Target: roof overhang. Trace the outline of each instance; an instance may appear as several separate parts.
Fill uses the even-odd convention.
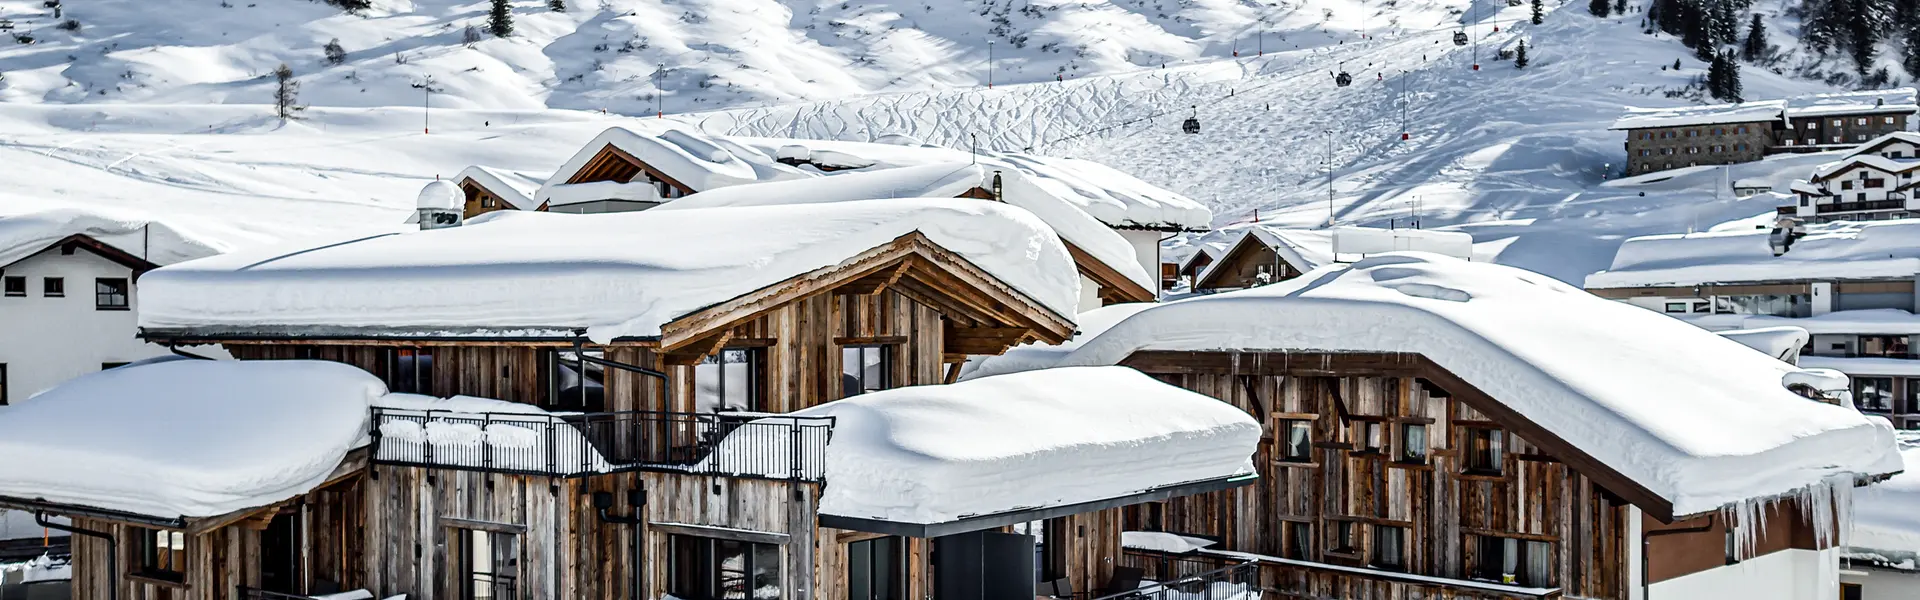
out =
[[[909,537],[930,538],[997,528],[1022,523],[1085,513],[1241,487],[1257,482],[1258,475],[1248,474],[1238,476],[1164,486],[1128,495],[1065,505],[1024,508],[982,515],[975,515],[937,523],[915,523],[825,514],[819,515],[819,525],[823,527]]]
[[[145,259],[98,240],[85,234],[73,234],[47,245],[41,250],[12,263],[0,265],[1,269],[54,249],[60,249],[65,253],[83,249],[132,270],[135,276],[154,269],[160,266]]]

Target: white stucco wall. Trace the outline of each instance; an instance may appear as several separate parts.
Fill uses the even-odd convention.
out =
[[[27,295],[23,297],[0,296],[0,362],[7,365],[7,398],[13,405],[28,401],[29,397],[73,377],[100,370],[103,363],[135,361],[169,353],[166,349],[136,339],[136,311],[100,311],[95,308],[95,278],[132,278],[131,269],[84,250],[63,256],[58,249],[50,249],[6,267],[0,275],[27,277]],[[45,297],[43,283],[45,277],[64,277],[65,297]],[[137,284],[129,293],[129,304],[137,310]]]
[[[1077,307],[1077,312],[1084,312],[1099,308],[1103,305],[1098,294],[1100,285],[1084,275],[1080,275],[1080,285],[1079,303]]]
[[[1722,598],[1748,600],[1830,600],[1838,598],[1839,568],[1839,549],[1818,551],[1793,549],[1768,554],[1739,563],[1656,583],[1650,586],[1647,600],[1694,600],[1710,598]]]
[[[1920,598],[1920,573],[1895,571],[1879,569],[1850,569],[1842,572],[1840,582],[1861,585],[1861,600],[1900,600]]]
[[[1144,230],[1115,230],[1133,247],[1137,260],[1153,282],[1148,289],[1157,295],[1161,292],[1159,280],[1160,274],[1160,240],[1169,234],[1157,231]]]

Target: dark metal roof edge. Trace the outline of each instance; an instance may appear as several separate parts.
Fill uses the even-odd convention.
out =
[[[1009,525],[1078,514],[1234,488],[1252,484],[1259,479],[1255,473],[1161,487],[1124,496],[1065,505],[1022,509],[966,517],[941,523],[905,523],[878,519],[822,514],[817,518],[821,527],[921,538],[931,538],[996,528]]]
[[[29,499],[7,496],[0,496],[0,507],[11,508],[28,511],[42,511],[70,516],[89,517],[130,523],[154,525],[165,528],[184,529],[188,524],[188,520],[185,516],[167,517],[159,517],[138,513],[53,502],[42,499]]]

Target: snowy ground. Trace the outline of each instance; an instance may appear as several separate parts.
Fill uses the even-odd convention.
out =
[[[729,94],[726,84],[686,94],[667,110],[727,105],[738,109],[667,116],[714,133],[862,139],[898,132],[955,148],[979,147],[1096,159],[1211,204],[1221,225],[1258,218],[1279,225],[1378,224],[1418,214],[1426,227],[1452,227],[1474,234],[1481,255],[1574,282],[1605,266],[1624,237],[1706,227],[1771,211],[1777,197],[1714,198],[1722,174],[1711,168],[1609,183],[1623,158],[1623,134],[1605,130],[1624,105],[1671,106],[1704,66],[1688,57],[1679,71],[1662,70],[1689,53],[1673,39],[1640,34],[1638,14],[1600,20],[1579,3],[1553,8],[1543,26],[1525,24],[1526,8],[1503,3],[1311,1],[1271,7],[1265,56],[1249,56],[1239,3],[1185,2],[1162,22],[1145,1],[1092,3],[1030,18],[1014,10],[1012,34],[1034,35],[1027,50],[1000,50],[1005,80],[1042,83],[972,87],[971,46],[954,41],[977,14],[948,15],[905,1],[851,7],[787,0],[794,30],[819,18],[857,23],[920,11],[929,30],[852,35],[711,37],[752,41],[700,45],[698,68],[776,87]],[[650,113],[650,102],[597,102],[595,94],[643,94],[646,83],[607,78],[653,50],[610,51],[591,77],[572,83],[564,70],[596,52],[565,47],[634,34],[559,32],[575,27],[640,27],[657,4],[616,0],[558,15],[522,6],[521,37],[462,47],[457,29],[476,18],[479,3],[388,0],[367,17],[338,15],[322,4],[287,10],[283,25],[210,17],[208,26],[93,40],[87,32],[127,26],[95,21],[77,37],[56,31],[32,46],[1,48],[0,159],[29,176],[0,189],[0,214],[65,203],[156,212],[234,243],[392,226],[405,217],[420,183],[476,163],[545,174],[617,117],[541,106]],[[231,65],[245,57],[262,65],[289,58],[271,47],[291,35],[305,42],[339,35],[356,57],[311,77],[386,78],[363,96],[320,81],[306,81],[306,101],[320,106],[401,105],[382,108],[312,108],[301,121],[280,125],[258,101],[266,86]],[[1042,39],[1071,30],[1086,43],[1123,38],[1142,48],[1169,39],[1158,54],[1089,52],[1079,73],[1108,73],[1054,82]],[[1726,177],[1786,184],[1832,156],[1798,155],[1733,167]],[[97,87],[135,62],[174,65],[182,74],[83,99],[60,90]],[[772,27],[713,0],[683,8],[709,17],[697,27],[671,32],[686,45],[730,21],[741,27]],[[827,50],[841,57],[780,67],[785,72],[854,77],[858,81],[806,84],[749,75],[764,55],[794,62]],[[1750,68],[1744,82],[1749,98],[1773,97],[1832,89]],[[431,136],[405,78],[436,72],[437,104],[478,108],[432,110]],[[1523,71],[1488,55],[1524,36],[1534,63]],[[881,47],[905,56],[910,46],[922,69],[858,61]],[[1451,44],[1457,22],[1477,19],[1477,47]],[[0,14],[37,10],[38,3],[0,0]],[[1089,32],[1121,21],[1139,26],[1109,38]],[[1202,133],[1182,135],[1179,120],[1197,113]],[[841,99],[775,106],[755,104],[819,96]],[[1334,87],[1330,71],[1353,72],[1353,86]],[[1327,195],[1328,140],[1334,163],[1332,210]],[[392,36],[388,47],[353,36]],[[406,65],[394,63],[392,52],[415,53]],[[100,52],[115,43],[144,50]],[[202,9],[213,16],[250,8]],[[443,31],[426,46],[420,31]],[[667,32],[647,37],[664,49]]]

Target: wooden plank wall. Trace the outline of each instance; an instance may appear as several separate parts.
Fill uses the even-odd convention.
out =
[[[1256,459],[1263,480],[1257,485],[1168,501],[1156,509],[1140,506],[1124,509],[1127,529],[1148,527],[1149,510],[1159,510],[1161,529],[1222,538],[1222,548],[1279,556],[1285,555],[1283,522],[1310,524],[1313,539],[1306,560],[1364,567],[1372,554],[1371,525],[1406,527],[1408,572],[1450,578],[1465,578],[1474,560],[1471,536],[1483,534],[1554,543],[1554,583],[1571,595],[1598,598],[1625,597],[1624,508],[1585,477],[1549,457],[1508,431],[1501,476],[1466,475],[1461,448],[1468,426],[1498,428],[1497,424],[1452,398],[1431,395],[1416,379],[1404,377],[1342,377],[1160,373],[1155,378],[1234,404],[1261,419],[1268,429]],[[1277,463],[1276,421],[1283,418],[1312,420],[1315,447],[1313,464]],[[1401,446],[1400,424],[1427,424],[1428,458],[1426,464],[1405,464],[1392,460]],[[1332,554],[1328,533],[1338,521],[1354,522],[1356,554]],[[1381,422],[1387,442],[1384,453],[1359,452],[1361,423]],[[1330,597],[1396,598],[1395,593],[1343,589]],[[1353,577],[1314,575],[1342,580]]]

